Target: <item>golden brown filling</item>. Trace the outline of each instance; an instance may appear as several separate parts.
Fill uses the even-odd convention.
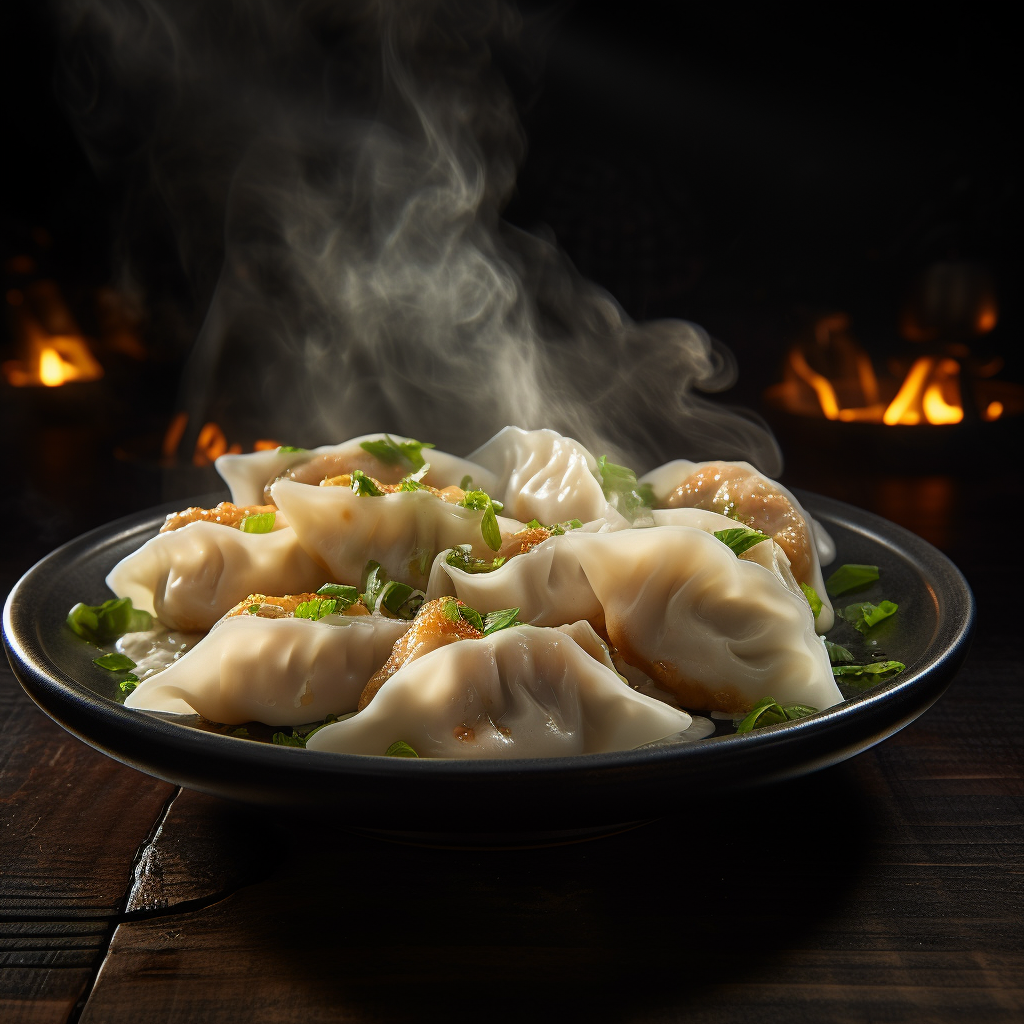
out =
[[[180,512],[169,514],[159,532],[168,532],[198,521],[209,522],[237,528],[242,521],[251,516],[268,513],[279,513],[275,505],[236,506],[230,502],[222,502],[213,509],[190,507]],[[275,527],[280,527],[284,523],[275,522]]]
[[[253,614],[260,617],[271,618],[286,617],[292,615],[297,607],[306,602],[324,600],[324,596],[316,593],[303,593],[305,594],[273,596],[258,594],[251,594],[225,614],[224,618],[245,614]],[[338,614],[354,616],[371,614],[361,602],[357,601]]]
[[[456,504],[465,498],[465,491],[454,485],[439,489],[425,484],[421,487],[435,496],[449,503]],[[350,473],[344,473],[339,475],[326,477],[319,481],[320,486],[328,486],[351,487],[352,477]],[[377,488],[385,494],[400,493],[401,487],[397,484],[385,483],[378,479],[367,474],[367,476]]]
[[[503,536],[501,545],[496,555],[507,559],[527,552],[550,537],[552,532],[544,527],[528,527],[514,534]]]
[[[356,710],[361,711],[366,707],[386,681],[408,661],[454,642],[466,639],[481,639],[484,635],[459,615],[451,616],[451,604],[458,606],[464,603],[452,597],[440,597],[421,606],[411,627],[396,643],[387,661],[369,681],[360,696]]]
[[[749,527],[771,536],[785,552],[791,563],[793,573],[798,581],[812,586],[813,544],[807,522],[795,508],[789,498],[764,477],[743,467],[722,463],[710,463],[691,474],[663,501],[662,508],[694,507],[724,514]]]

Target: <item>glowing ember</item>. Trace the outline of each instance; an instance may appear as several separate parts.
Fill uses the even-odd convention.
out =
[[[783,382],[767,390],[766,397],[775,404],[797,414],[823,417],[832,421],[877,423],[889,426],[950,425],[964,421],[964,387],[969,387],[981,419],[989,422],[1024,412],[1024,390],[1013,384],[987,380],[1003,366],[998,356],[985,362],[974,359],[965,344],[947,345],[940,353],[922,356],[914,360],[901,381],[877,377],[868,355],[847,335],[845,316],[824,317],[816,326],[813,339],[796,344],[787,355]],[[970,367],[970,378],[963,383],[963,366]]]
[[[47,336],[41,330],[33,333],[28,346],[28,354],[26,360],[11,360],[4,363],[2,369],[9,383],[17,387],[39,386],[58,387],[69,382],[94,380],[103,376],[103,369],[90,352],[84,339],[80,337]]]

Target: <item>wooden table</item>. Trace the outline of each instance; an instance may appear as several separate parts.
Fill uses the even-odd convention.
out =
[[[5,664],[0,674],[0,1020],[33,1022],[352,1021],[586,1019],[625,1021],[1018,1021],[1024,1008],[1021,906],[1021,634],[1017,513],[1024,493],[1019,476],[1002,476],[978,501],[970,478],[797,474],[786,479],[887,515],[942,547],[965,570],[979,601],[979,621],[973,652],[946,696],[918,722],[864,755],[814,776],[712,805],[684,793],[659,822],[578,845],[512,850],[441,849],[390,844],[348,832],[341,821],[239,806],[157,781],[112,761],[64,733],[28,701]],[[3,591],[50,546],[116,513],[94,502],[78,517],[24,500],[13,504],[2,566]]]

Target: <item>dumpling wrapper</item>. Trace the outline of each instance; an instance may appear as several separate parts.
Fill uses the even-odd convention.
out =
[[[713,535],[689,526],[665,526],[603,534],[566,534],[604,610],[607,635],[619,654],[654,680],[659,687],[678,695],[683,705],[692,710],[746,712],[764,697],[824,709],[843,700],[835,683],[826,649],[814,630],[814,622],[807,601],[786,588],[774,574],[757,563],[740,559]]]
[[[470,573],[446,563],[447,551],[441,552],[434,560],[427,589],[427,600],[450,594],[481,612],[518,607],[520,622],[541,626],[555,626],[583,619],[598,621],[602,615],[600,603],[595,596],[573,548],[565,543],[565,535],[555,535],[526,552],[510,558],[500,568],[484,573]],[[608,528],[604,520],[584,525],[584,531],[593,532]]]
[[[105,580],[117,597],[130,597],[134,607],[150,612],[170,628],[190,632],[206,631],[240,600],[255,592],[282,594],[312,592],[329,579],[322,568],[302,549],[294,531],[288,527],[263,534],[247,533],[229,526],[201,521],[157,535],[115,565]]]
[[[654,509],[652,515],[656,526],[672,525],[693,527],[711,533],[734,529],[741,524],[719,513],[702,509],[684,507],[672,509]],[[795,577],[787,554],[775,541],[770,538],[749,548],[739,556],[743,560],[757,563],[770,571],[794,594],[806,601],[799,584]],[[822,590],[818,591],[823,606],[815,619],[816,632],[823,635],[834,624],[834,612],[822,585]]]
[[[220,456],[215,463],[216,469],[230,488],[233,503],[243,505],[263,503],[265,486],[290,469],[298,467],[318,456],[337,456],[346,462],[352,459],[352,468],[358,468],[386,483],[395,483],[411,470],[405,465],[387,466],[360,447],[363,442],[384,440],[383,432],[357,437],[339,444],[322,446],[306,451],[283,451],[279,449],[244,454]],[[423,482],[440,489],[450,485],[458,485],[466,475],[472,476],[474,488],[490,492],[496,481],[492,474],[481,466],[445,452],[424,448],[421,454],[431,466]],[[392,433],[391,439],[400,443],[412,440]]]
[[[182,714],[198,713],[212,721],[235,725],[255,720],[273,726],[293,726],[319,721],[331,714],[354,712],[361,691],[372,675],[384,664],[395,643],[409,627],[410,622],[378,616],[328,616],[318,621],[294,617],[271,618],[242,614],[225,619],[212,632],[172,665],[142,681],[124,702],[126,707]]]
[[[585,523],[600,519],[626,526],[627,522],[608,501],[596,476],[598,462],[583,445],[550,429],[527,431],[515,426],[507,426],[468,457],[492,472],[497,479],[496,490],[489,493],[504,503],[506,515],[527,523],[535,518],[545,526],[576,519]]]
[[[766,477],[750,464],[745,462],[731,462],[726,465],[734,466],[760,478],[786,498],[807,524],[811,541],[809,553],[811,560],[810,571],[805,579],[801,580],[816,591],[822,602],[822,610],[817,617],[816,624],[819,633],[826,633],[834,623],[834,611],[827,595],[820,565],[831,563],[836,557],[835,543],[825,529],[809,515],[791,491],[776,481]],[[650,485],[657,501],[661,503],[687,479],[699,470],[711,464],[707,462],[692,462],[688,460],[674,460],[651,471],[640,478],[640,483]]]
[[[309,555],[339,581],[356,585],[368,560],[378,561],[392,578],[423,590],[427,585],[431,564],[439,551],[463,544],[470,544],[474,556],[491,558],[494,554],[484,542],[481,531],[482,512],[446,502],[425,490],[398,492],[377,497],[359,496],[346,486],[320,487],[281,479],[271,488],[274,501],[287,517],[299,541]],[[499,520],[499,528],[513,532],[523,525]]]
[[[386,682],[368,706],[356,716],[318,731],[307,743],[307,749],[381,756],[396,739],[410,744],[421,757],[470,759],[546,757],[631,749],[686,730],[692,722],[690,715],[631,690],[613,671],[589,655],[567,635],[557,630],[517,625],[479,640],[465,640],[440,648],[405,665]]]

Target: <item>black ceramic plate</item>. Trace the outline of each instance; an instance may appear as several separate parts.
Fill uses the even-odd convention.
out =
[[[942,553],[909,532],[867,512],[811,494],[799,494],[807,509],[825,525],[837,543],[839,563],[879,564],[883,581],[848,600],[896,600],[899,614],[875,628],[874,637],[887,656],[905,662],[906,673],[799,722],[685,744],[598,755],[518,761],[439,761],[332,754],[254,742],[203,730],[174,717],[125,709],[117,700],[114,676],[91,665],[97,651],[68,631],[63,620],[73,602],[99,603],[110,596],[103,581],[111,566],[155,533],[167,508],[131,516],[73,540],[35,565],[13,589],[4,611],[4,634],[13,669],[33,701],[67,730],[103,752],[142,771],[189,788],[279,807],[306,808],[339,813],[350,826],[401,833],[571,834],[656,817],[696,794],[711,796],[802,775],[855,755],[911,723],[940,696],[965,658],[974,621],[974,599],[963,576]]]

